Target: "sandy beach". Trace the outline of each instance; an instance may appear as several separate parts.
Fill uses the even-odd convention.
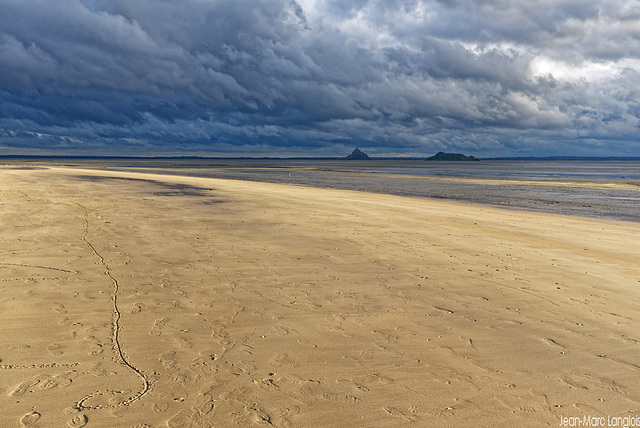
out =
[[[525,427],[560,426],[564,418],[603,417],[640,419],[640,224],[510,210],[463,203],[278,184],[69,168],[0,168],[0,419],[6,427],[196,427],[263,426],[286,427],[464,427]]]

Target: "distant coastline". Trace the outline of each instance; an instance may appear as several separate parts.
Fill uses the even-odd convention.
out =
[[[514,160],[515,161],[640,161],[640,157],[629,157],[619,156],[599,157],[575,156],[558,156],[536,157],[531,156],[527,157],[499,157],[479,158],[485,160],[508,161]]]
[[[227,157],[217,156],[119,156],[90,156],[68,155],[0,155],[0,160],[81,160],[85,159],[90,160],[328,160],[335,161],[344,160],[344,157],[271,157],[231,156]],[[640,161],[640,156],[635,157],[615,156],[598,157],[580,156],[524,156],[520,157],[480,157],[479,160],[504,161]],[[424,160],[424,157],[380,157],[370,156],[371,160]]]

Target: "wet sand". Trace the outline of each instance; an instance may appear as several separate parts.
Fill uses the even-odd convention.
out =
[[[40,169],[0,168],[0,419],[12,426],[178,427],[221,426],[437,426],[559,426],[562,417],[638,417],[640,410],[640,318],[640,224],[509,210],[455,202],[277,184],[133,173],[58,168]]]
[[[161,159],[152,162],[115,160],[106,167],[118,170],[242,180],[300,185],[308,187],[329,188],[413,197],[451,200],[512,208],[522,210],[640,222],[640,162],[574,161],[493,161],[471,162],[437,162],[386,160],[368,161],[290,160],[209,160],[173,161]]]
[[[63,166],[129,172],[140,172],[156,174],[229,179],[295,185],[308,187],[327,188],[422,198],[451,200],[531,211],[596,218],[640,222],[640,161],[572,160],[484,160],[480,162],[427,162],[413,159],[391,160],[349,161],[335,159],[251,159],[197,158],[70,158],[50,159],[26,158],[4,160],[7,164],[39,166]]]

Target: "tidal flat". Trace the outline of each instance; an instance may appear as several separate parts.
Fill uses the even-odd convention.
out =
[[[479,162],[426,162],[422,160],[386,160],[356,161],[312,159],[196,159],[182,158],[160,159],[70,159],[57,163],[61,165],[166,174],[289,184],[312,187],[351,190],[411,197],[443,199],[507,207],[523,210],[619,220],[640,221],[640,161],[502,160],[487,160]]]

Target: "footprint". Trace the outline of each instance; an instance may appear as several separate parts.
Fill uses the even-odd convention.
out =
[[[415,423],[415,418],[411,415],[406,412],[395,407],[383,407],[383,410],[387,413],[392,416],[401,418],[411,423]]]
[[[172,428],[186,428],[191,426],[191,419],[189,414],[185,411],[181,411],[175,415],[166,422],[167,427]]]
[[[167,403],[157,403],[153,404],[152,408],[155,413],[163,413],[167,411],[169,406]]]
[[[88,421],[87,417],[83,414],[80,414],[75,416],[67,423],[70,427],[75,428],[77,428],[82,427],[86,425]]]
[[[185,339],[181,338],[176,338],[175,341],[179,346],[186,349],[190,349],[193,346],[191,342]]]
[[[102,363],[98,362],[91,367],[88,372],[89,373],[97,377],[103,377],[108,375],[108,374],[107,370],[103,367]]]
[[[87,353],[87,355],[92,356],[101,355],[104,351],[103,346],[98,339],[97,340],[94,336],[90,336],[85,339],[85,341],[89,343],[89,344],[88,348],[91,350]]]
[[[59,314],[63,314],[67,313],[67,312],[64,305],[63,304],[55,303],[53,306],[53,310]]]
[[[21,396],[25,394],[32,387],[37,385],[42,379],[41,377],[37,377],[28,380],[22,383],[15,388],[9,395],[12,396]]]
[[[162,335],[162,331],[166,326],[168,322],[169,321],[165,318],[159,318],[161,319],[156,319],[153,324],[152,328],[149,334],[153,336],[158,336]]]
[[[174,370],[172,369],[177,369],[176,354],[176,353],[172,351],[173,352],[168,352],[164,354],[162,354],[158,360],[161,363],[164,368]]]
[[[36,422],[40,419],[41,415],[36,411],[31,412],[25,415],[20,419],[20,423],[22,427],[30,427],[35,426]]]
[[[135,302],[134,307],[131,312],[132,313],[138,313],[142,311],[145,307],[144,303],[136,303]]]
[[[196,403],[192,410],[196,411],[201,417],[209,413],[213,410],[214,404],[212,397],[206,393],[196,398]]]
[[[73,380],[78,376],[78,372],[74,371],[71,371],[57,375],[52,378],[44,380],[40,383],[40,388],[45,390],[50,389],[56,387],[65,387],[71,384]]]
[[[262,424],[273,425],[273,422],[271,420],[271,416],[266,412],[262,409],[255,406],[252,406],[253,407],[249,408],[250,412],[251,410],[253,422],[257,424]]]
[[[60,344],[54,343],[50,345],[47,348],[53,355],[58,356],[63,355],[64,353],[63,348]]]
[[[193,371],[201,377],[207,377],[215,375],[219,370],[219,364],[214,361],[218,359],[218,355],[214,353],[207,357],[199,357],[191,363],[190,368]]]
[[[56,387],[60,385],[55,377],[53,378],[47,379],[40,383],[39,387],[44,390],[51,389]]]

